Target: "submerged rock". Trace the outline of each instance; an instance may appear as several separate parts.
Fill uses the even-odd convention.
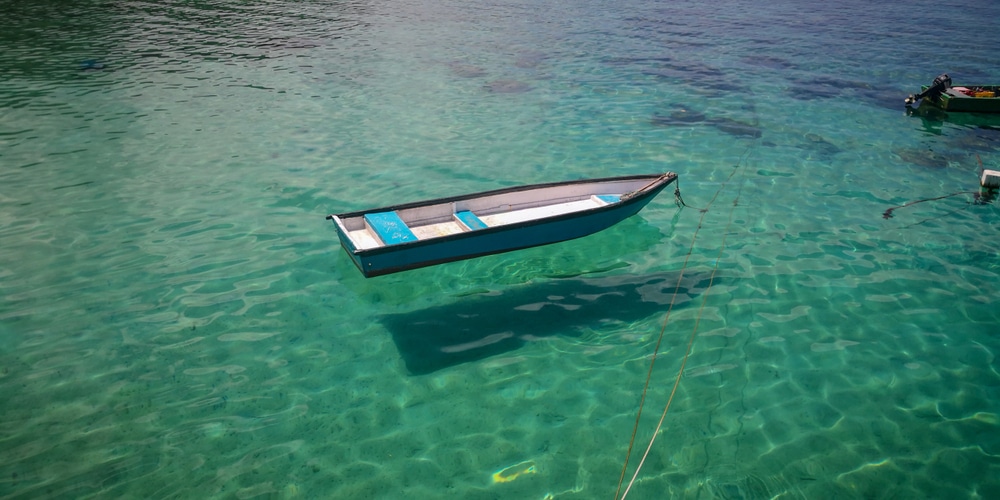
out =
[[[759,127],[733,120],[727,119],[721,119],[712,121],[712,125],[719,130],[733,136],[758,138],[762,136],[762,131]]]
[[[486,84],[484,88],[492,93],[521,93],[526,92],[532,89],[532,87],[526,83],[514,80],[496,80]]]
[[[707,118],[704,114],[681,107],[677,107],[667,115],[654,114],[651,118],[651,123],[658,126],[670,126],[685,125],[704,122]]]
[[[485,76],[487,73],[486,69],[473,65],[461,63],[454,63],[449,65],[452,72],[457,76],[464,78],[472,78]]]
[[[741,61],[747,64],[771,69],[784,70],[793,69],[797,68],[795,64],[785,59],[777,57],[761,55],[751,55],[741,58]]]
[[[936,152],[930,149],[925,149],[910,148],[906,149],[898,149],[892,151],[903,160],[909,163],[929,168],[944,168],[948,166],[950,158],[945,155]]]
[[[841,149],[818,134],[812,133],[805,134],[806,143],[802,145],[803,149],[813,151],[825,157],[831,156],[840,153]]]
[[[711,118],[699,112],[689,110],[680,106],[666,116],[655,114],[649,119],[654,126],[676,126],[696,124],[703,124],[712,126],[721,131],[734,136],[758,138],[762,136],[762,131],[758,126],[724,117]]]
[[[520,54],[515,60],[513,65],[516,67],[526,69],[534,69],[541,65],[546,58],[546,54],[539,52],[528,52]]]
[[[106,64],[100,61],[96,60],[85,60],[80,62],[80,69],[84,71],[97,71],[102,70],[106,68]]]

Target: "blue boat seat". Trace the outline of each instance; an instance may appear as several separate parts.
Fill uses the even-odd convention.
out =
[[[470,230],[476,230],[488,228],[487,224],[480,219],[471,211],[466,210],[464,211],[455,212],[455,218],[462,224]]]
[[[620,197],[616,195],[595,195],[595,197],[607,204],[612,204],[620,202]]]
[[[371,231],[373,231],[385,245],[391,245],[415,241],[418,239],[402,219],[394,212],[370,213],[363,216]]]

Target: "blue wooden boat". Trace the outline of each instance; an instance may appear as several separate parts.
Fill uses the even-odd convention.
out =
[[[669,173],[640,175],[529,185],[327,216],[335,225],[342,245],[366,278],[439,264],[549,244],[581,237],[603,230],[638,212],[669,184],[677,179],[677,174]]]

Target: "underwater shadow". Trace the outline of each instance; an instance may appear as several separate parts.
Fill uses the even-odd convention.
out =
[[[666,311],[677,283],[679,271],[640,276],[623,275],[588,278],[580,277],[529,283],[479,295],[463,297],[449,304],[398,314],[383,315],[379,320],[391,333],[409,372],[414,375],[423,375],[463,363],[479,360],[518,349],[529,341],[558,334],[578,336],[586,326],[605,321],[630,322]],[[678,291],[674,309],[682,308],[710,285],[710,273],[687,271]],[[726,280],[716,275],[715,284]]]
[[[935,135],[942,135],[944,125],[947,123],[972,130],[980,130],[989,133],[1000,131],[1000,115],[994,114],[963,112],[947,112],[922,101],[916,109],[908,105],[905,111],[907,116],[920,118],[924,130]]]

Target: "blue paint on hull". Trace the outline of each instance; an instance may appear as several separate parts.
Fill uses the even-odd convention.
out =
[[[424,240],[360,251],[350,247],[349,240],[343,233],[339,235],[345,249],[357,266],[367,278],[439,264],[528,248],[565,241],[589,235],[608,228],[637,213],[649,203],[670,182],[666,183],[620,203],[550,218],[515,224],[487,228],[430,240]]]

